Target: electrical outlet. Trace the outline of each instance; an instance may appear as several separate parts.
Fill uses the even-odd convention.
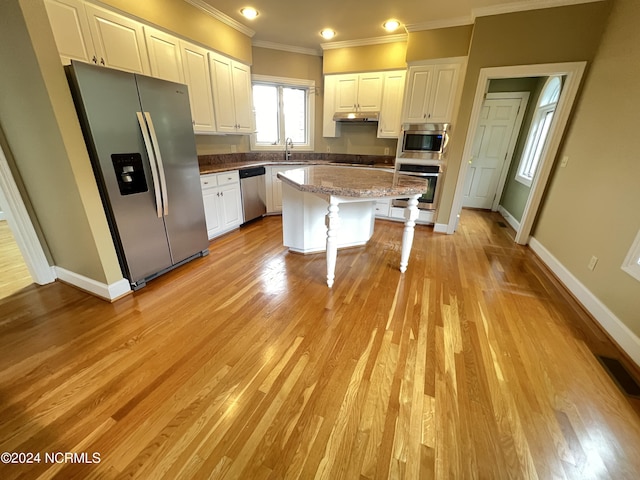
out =
[[[566,167],[569,160],[569,158],[566,154],[564,157],[563,155],[560,165],[561,169],[562,168]]]
[[[385,147],[384,150],[384,155],[389,155],[389,153],[390,149],[387,147]]]
[[[328,144],[326,147],[326,153],[330,153],[331,149],[331,148]]]
[[[598,261],[598,259],[596,256],[592,256],[587,266],[588,269],[592,271],[594,270]]]

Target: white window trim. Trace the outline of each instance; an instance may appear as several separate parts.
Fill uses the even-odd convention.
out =
[[[552,81],[558,78],[557,76],[552,76],[547,79],[541,91],[536,108],[527,137],[526,143],[515,176],[516,181],[530,188],[537,172],[540,161],[544,156],[547,142],[547,138],[552,130],[558,99],[554,102],[540,105],[541,101]],[[537,133],[538,128],[550,111],[552,114],[551,123],[542,141],[542,148],[532,176],[529,177],[523,174],[525,167],[535,152],[535,148],[540,144],[539,136],[534,137],[534,133]]]
[[[640,282],[640,231],[639,231],[621,267],[620,268]]]
[[[294,145],[293,151],[314,151],[315,115],[315,80],[310,80],[254,74],[252,76],[252,85],[258,83],[304,88],[308,89],[307,100],[308,122],[308,143],[304,145]],[[251,150],[262,151],[282,151],[285,145],[271,145],[257,144],[256,139],[256,134],[250,135],[250,144]]]

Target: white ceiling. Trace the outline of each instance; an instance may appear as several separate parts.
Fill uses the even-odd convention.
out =
[[[254,44],[268,43],[313,50],[317,52],[321,51],[321,44],[328,42],[319,36],[319,31],[326,27],[332,28],[338,33],[330,42],[354,41],[400,34],[411,31],[472,23],[476,16],[587,2],[596,0],[383,0],[184,0],[204,8],[221,12],[230,19],[230,23],[247,27],[249,36],[254,32],[252,39]],[[404,26],[390,34],[382,29],[381,24],[389,18],[397,18]],[[244,18],[238,11],[245,6],[251,6],[258,10],[259,16],[251,21]]]

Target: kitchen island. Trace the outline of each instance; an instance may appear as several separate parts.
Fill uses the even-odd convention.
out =
[[[282,194],[283,208],[283,243],[292,251],[300,253],[310,253],[326,251],[327,267],[327,286],[333,287],[338,248],[358,246],[366,244],[373,234],[375,217],[374,212],[376,200],[382,198],[408,198],[408,205],[405,209],[405,226],[403,234],[400,267],[401,273],[406,271],[414,233],[415,221],[418,216],[417,200],[426,188],[426,181],[420,178],[374,169],[331,166],[310,166],[277,173],[283,184]]]

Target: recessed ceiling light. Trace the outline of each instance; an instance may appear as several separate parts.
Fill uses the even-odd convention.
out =
[[[329,40],[335,36],[336,34],[337,33],[333,30],[329,28],[324,28],[326,29],[321,30],[320,34],[324,39]]]
[[[240,9],[240,13],[246,18],[251,20],[257,17],[259,12],[255,9],[251,7],[244,7]]]
[[[386,21],[382,25],[385,30],[386,30],[390,32],[394,31],[400,26],[400,22],[398,20],[394,19],[390,19]]]

